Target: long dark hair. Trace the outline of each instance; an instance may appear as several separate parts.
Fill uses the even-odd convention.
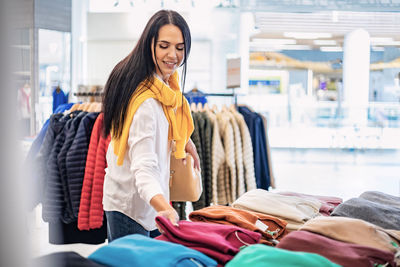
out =
[[[151,47],[153,41],[154,55],[158,37],[159,29],[163,26],[169,24],[175,25],[181,30],[184,41],[184,58],[181,66],[183,66],[182,75],[182,89],[184,90],[186,75],[187,58],[190,52],[191,44],[191,37],[189,28],[186,22],[182,16],[176,12],[171,10],[161,10],[154,14],[148,22],[141,36],[132,52],[115,66],[110,75],[105,86],[105,92],[103,98],[103,111],[104,115],[103,132],[104,136],[108,136],[111,132],[117,138],[121,137],[123,125],[126,117],[126,112],[130,100],[136,89],[141,82],[147,80],[152,80],[153,76],[156,71],[156,67],[153,61]]]

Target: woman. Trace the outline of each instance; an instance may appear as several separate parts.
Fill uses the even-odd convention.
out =
[[[184,159],[187,152],[194,157],[195,168],[199,169],[199,158],[190,136],[193,131],[193,122],[188,104],[179,87],[177,68],[183,65],[183,88],[185,79],[187,58],[190,52],[191,40],[189,28],[183,17],[174,11],[162,10],[152,16],[146,26],[136,46],[128,56],[116,65],[109,77],[105,87],[105,93],[103,101],[104,123],[104,135],[111,134],[112,140],[107,152],[107,167],[104,185],[103,204],[107,219],[108,233],[109,242],[119,237],[130,234],[137,233],[149,236],[150,231],[156,230],[155,217],[159,215],[164,216],[176,225],[179,219],[178,215],[169,203],[170,156],[173,148],[175,157]]]

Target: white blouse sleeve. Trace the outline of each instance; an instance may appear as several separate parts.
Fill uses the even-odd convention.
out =
[[[146,100],[140,105],[135,114],[129,131],[128,145],[129,149],[128,153],[131,160],[131,170],[133,177],[133,182],[141,198],[148,203],[156,194],[163,194],[160,182],[161,176],[155,148],[157,140],[156,139],[157,120],[156,116],[157,114],[154,110],[154,99],[151,98]]]

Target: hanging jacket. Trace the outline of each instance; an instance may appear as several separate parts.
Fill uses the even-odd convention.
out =
[[[97,118],[92,130],[86,161],[85,170],[82,188],[81,195],[78,217],[78,228],[81,230],[89,230],[89,214],[91,198],[93,183],[95,169],[96,159],[96,154],[101,134],[103,123],[103,112]]]
[[[200,126],[200,119],[201,121],[200,115],[196,112],[192,112],[192,116],[194,124],[194,130],[191,136],[191,138],[196,147],[197,152],[199,156],[200,162],[201,173],[202,183],[204,187],[205,182],[203,162],[203,155],[201,143]],[[192,202],[193,208],[195,210],[200,209],[206,206],[205,195],[205,190],[203,190],[200,197],[198,201],[194,202]]]
[[[76,132],[76,134],[66,156],[67,176],[67,191],[68,189],[74,219],[78,219],[78,214],[83,181],[86,162],[86,158],[91,134],[93,126],[99,113],[97,112],[90,112],[85,115],[82,119]]]
[[[44,136],[43,141],[37,153],[33,156],[34,152],[31,153],[33,158],[31,164],[29,164],[32,169],[32,175],[29,176],[28,188],[33,188],[30,200],[28,204],[29,205],[29,209],[33,209],[36,205],[42,202],[44,198],[45,187],[47,174],[47,170],[46,165],[53,145],[57,135],[59,131],[63,129],[64,122],[60,121],[64,116],[61,114],[54,114],[50,117],[47,129]]]
[[[245,245],[249,245],[259,243],[261,237],[260,233],[253,232],[236,226],[214,224],[198,222],[180,221],[179,223],[179,227],[174,226],[167,218],[158,216],[156,219],[157,224],[162,230],[162,234],[155,239],[181,244],[185,246],[199,251],[216,260],[219,264],[224,264],[233,258],[238,253],[240,248]]]
[[[64,144],[67,130],[70,126],[73,120],[80,112],[76,111],[69,114],[65,116],[65,121],[63,120],[63,126],[62,130],[58,133],[55,139],[53,146],[49,152],[49,156],[48,160],[46,164],[47,172],[45,186],[43,205],[42,214],[43,220],[47,222],[59,222],[63,217],[64,210],[65,206],[65,202],[62,182],[61,181],[61,176],[58,164],[57,158]]]
[[[268,171],[269,169],[270,184],[272,188],[276,188],[275,176],[274,176],[272,168],[272,162],[270,148],[269,140],[268,135],[268,124],[267,120],[265,116],[261,114],[259,114],[262,119],[264,126],[265,134],[265,138],[267,155],[268,167],[269,165]]]
[[[103,209],[102,205],[103,187],[103,183],[105,174],[106,160],[106,152],[110,138],[106,139],[103,137],[102,132],[104,117],[103,113],[100,113],[96,120],[92,130],[90,140],[86,161],[85,171],[81,193],[80,203],[78,217],[78,228],[82,230],[87,230],[101,227],[103,220]],[[99,226],[96,219],[94,223],[95,227],[90,227],[90,217],[91,209],[96,210],[100,208],[101,210],[97,213],[100,213],[101,220]],[[101,190],[98,189],[99,183],[101,186]],[[100,176],[95,179],[95,175]],[[95,199],[92,206],[93,197]],[[101,178],[101,181],[96,181]],[[98,217],[98,214],[94,215]]]
[[[65,134],[65,140],[60,151],[57,156],[57,162],[59,171],[59,175],[62,187],[62,192],[64,197],[62,221],[66,223],[70,223],[76,220],[73,215],[71,200],[68,188],[68,180],[67,173],[68,167],[66,163],[66,157],[69,150],[74,140],[77,130],[82,119],[86,116],[87,112],[82,111],[66,125],[65,130],[64,128]]]
[[[270,185],[269,170],[268,160],[267,156],[265,134],[265,130],[262,119],[259,115],[255,113],[250,111],[247,107],[239,106],[238,110],[243,116],[250,132],[253,148],[255,173],[257,188],[268,190]]]
[[[91,229],[102,227],[103,223],[104,213],[102,201],[103,197],[103,187],[105,176],[105,169],[107,166],[106,154],[111,140],[111,135],[105,138],[101,136],[99,142],[96,154],[96,162],[94,175],[93,180],[93,186],[91,196],[90,208],[89,213],[89,225]]]
[[[212,183],[211,162],[212,158],[211,157],[212,127],[211,121],[205,112],[199,112],[199,116],[203,119],[204,124],[201,128],[202,144],[203,159],[204,177],[205,182],[203,190],[205,191],[205,198],[206,206],[209,206],[212,200]]]

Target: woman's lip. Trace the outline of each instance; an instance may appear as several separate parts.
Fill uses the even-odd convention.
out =
[[[171,69],[175,67],[176,65],[176,63],[172,63],[171,65],[171,63],[163,62],[166,66],[167,68],[171,68]]]

